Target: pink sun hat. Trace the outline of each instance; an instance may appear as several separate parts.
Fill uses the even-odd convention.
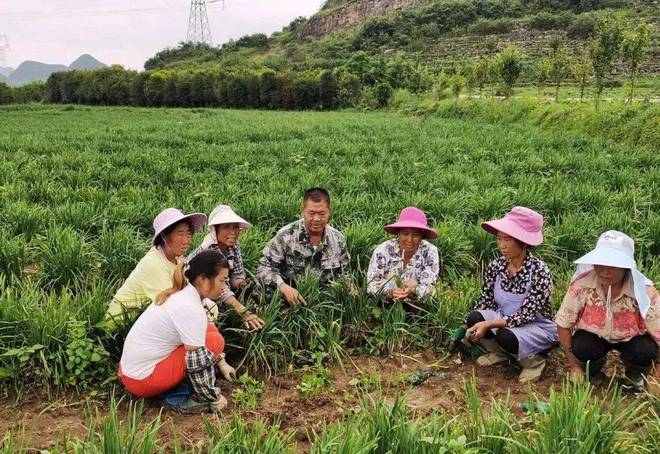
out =
[[[415,207],[407,207],[400,211],[398,220],[394,223],[384,227],[384,231],[391,234],[396,234],[401,228],[412,228],[422,230],[424,239],[436,239],[438,235],[433,229],[429,228],[426,215],[423,211]]]
[[[490,233],[496,235],[499,231],[530,246],[537,246],[543,243],[542,229],[543,225],[543,216],[534,210],[524,207],[516,206],[501,219],[481,223],[483,229]]]
[[[193,233],[200,231],[205,226],[207,219],[206,215],[202,213],[196,213],[186,214],[175,208],[167,208],[159,213],[153,221],[154,235],[152,242],[153,244],[161,233],[170,226],[184,220],[190,220],[193,227]]]

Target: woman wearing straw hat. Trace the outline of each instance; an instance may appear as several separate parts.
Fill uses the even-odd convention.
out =
[[[252,225],[239,216],[228,205],[218,205],[210,214],[208,224],[208,232],[200,247],[189,255],[188,260],[205,250],[216,250],[223,254],[229,265],[229,270],[225,290],[217,301],[231,307],[242,316],[247,329],[261,329],[264,325],[264,321],[255,314],[247,310],[239,301],[234,293],[245,288],[247,284],[246,275],[243,263],[240,246],[238,241],[242,232]]]
[[[432,294],[439,274],[439,256],[437,248],[425,239],[437,239],[437,233],[428,227],[426,215],[422,210],[414,207],[407,207],[402,210],[397,221],[385,227],[385,231],[397,237],[380,244],[374,251],[368,269],[368,293],[372,295],[381,295],[384,301],[402,302]]]
[[[546,364],[544,353],[552,349],[558,340],[556,326],[552,320],[550,301],[552,282],[548,267],[530,252],[530,248],[540,245],[543,240],[542,232],[543,218],[539,213],[524,207],[514,207],[504,218],[483,223],[482,227],[497,238],[497,247],[502,256],[492,261],[485,270],[483,289],[473,311],[469,313],[466,319],[468,339],[479,344],[489,352],[476,360],[480,366],[489,366],[515,357],[523,369],[518,379],[523,383],[533,381],[539,378]]]
[[[637,268],[634,258],[634,240],[619,231],[607,231],[601,235],[594,250],[575,261],[578,266],[567,293],[555,318],[559,331],[560,341],[565,352],[572,380],[583,380],[585,368],[591,377],[598,376],[609,351],[618,350],[626,367],[626,381],[623,388],[632,391],[642,390],[643,377],[660,358],[660,297],[653,285]],[[655,380],[659,378],[658,367],[656,367]]]
[[[110,323],[110,329],[124,317],[125,311],[140,308],[154,301],[159,293],[171,286],[173,274],[178,263],[182,262],[186,252],[191,243],[193,234],[201,230],[206,222],[206,215],[199,213],[185,214],[175,208],[167,208],[157,215],[153,222],[154,234],[152,241],[152,246],[146,255],[142,258],[115,295],[107,311],[106,318]]]

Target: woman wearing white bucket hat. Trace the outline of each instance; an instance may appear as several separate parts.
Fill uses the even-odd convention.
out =
[[[219,297],[218,301],[232,308],[243,317],[246,328],[253,330],[263,328],[264,322],[257,315],[247,310],[239,301],[234,293],[246,287],[247,283],[240,247],[238,240],[242,232],[251,227],[251,224],[236,214],[229,205],[218,205],[210,214],[208,224],[208,233],[200,246],[188,256],[188,261],[204,250],[219,250],[229,263],[229,271],[224,293]]]
[[[106,317],[109,322],[108,328],[114,329],[115,324],[123,319],[126,310],[141,308],[154,301],[159,293],[171,286],[173,274],[178,263],[182,262],[186,252],[191,243],[193,234],[202,229],[206,221],[206,215],[199,213],[186,214],[175,208],[167,208],[158,214],[153,222],[154,234],[152,241],[152,247],[140,261],[117,292],[109,306]]]
[[[601,235],[594,250],[575,261],[578,266],[567,293],[555,318],[558,327],[560,339],[570,368],[571,379],[583,380],[585,367],[591,377],[598,375],[605,362],[607,353],[612,350],[618,350],[626,367],[627,380],[624,386],[633,391],[640,390],[643,385],[643,376],[660,358],[660,297],[653,285],[637,268],[634,258],[634,241],[623,233],[611,230]],[[658,367],[654,377],[658,379]]]

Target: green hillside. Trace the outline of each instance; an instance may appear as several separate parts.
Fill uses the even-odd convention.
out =
[[[320,22],[331,16],[336,23],[346,23],[350,8],[361,0],[328,0],[318,14],[308,19],[298,18],[280,32],[268,37],[262,34],[247,36],[225,44],[220,48],[197,47],[186,45],[162,51],[146,62],[144,69],[226,67],[240,66],[250,68],[262,66],[278,69],[289,67],[296,69],[332,68],[344,64],[356,50],[377,56],[400,52],[426,63],[438,66],[474,59],[510,45],[518,46],[528,60],[547,54],[548,44],[553,38],[562,40],[567,47],[577,51],[594,35],[598,22],[603,16],[615,15],[630,23],[646,22],[654,25],[654,39],[650,55],[643,68],[645,74],[657,74],[660,70],[660,48],[657,33],[660,16],[656,2],[644,0],[544,0],[534,1],[502,0],[399,0],[400,3],[419,4],[398,10],[393,14],[361,18],[359,25],[345,28],[339,26],[328,33],[319,33]]]
[[[139,73],[117,66],[106,69],[53,74],[45,85],[45,99],[52,103],[184,107],[217,107],[271,109],[330,109],[352,107],[374,110],[401,103],[401,96],[422,96],[420,105],[454,96],[536,97],[540,99],[599,100],[653,101],[660,97],[660,58],[657,35],[659,19],[653,4],[643,0],[393,0],[354,0],[346,2],[327,2],[321,11],[309,19],[297,18],[277,33],[247,35],[218,47],[188,43],[159,52],[145,63],[146,71]]]

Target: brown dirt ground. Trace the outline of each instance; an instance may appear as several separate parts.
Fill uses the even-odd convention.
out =
[[[507,363],[485,368],[477,368],[472,360],[456,355],[450,358],[440,358],[429,351],[405,355],[397,355],[386,358],[359,356],[344,362],[344,371],[338,366],[331,367],[334,392],[316,397],[302,398],[296,388],[301,376],[300,372],[274,377],[268,383],[257,410],[241,410],[232,404],[223,415],[210,417],[223,420],[236,413],[249,420],[260,418],[281,423],[281,430],[295,430],[299,449],[304,452],[308,446],[308,435],[312,429],[319,429],[323,423],[332,423],[360,405],[357,389],[348,383],[354,378],[360,377],[360,372],[380,376],[383,397],[388,400],[399,394],[405,394],[409,409],[420,416],[436,411],[457,414],[465,409],[463,383],[475,374],[478,392],[486,404],[491,401],[509,399],[510,406],[515,413],[522,414],[519,404],[529,399],[530,393],[542,399],[547,398],[551,386],[560,387],[564,376],[561,359],[557,353],[552,354],[541,380],[532,385],[520,385],[517,380],[518,368]],[[62,445],[65,437],[84,437],[87,433],[87,412],[95,408],[103,415],[107,409],[110,394],[103,392],[94,395],[63,395],[46,398],[36,394],[0,401],[0,436],[10,430],[28,437],[28,445],[38,450]],[[181,415],[166,409],[162,414],[163,426],[160,433],[164,445],[169,447],[171,430],[176,431],[184,446],[198,445],[208,438],[200,415]],[[400,378],[418,369],[432,369],[446,373],[443,377],[433,377],[421,385],[410,387]],[[158,416],[160,409],[155,403],[147,402],[144,421],[150,421]],[[225,396],[230,396],[233,385],[223,381],[221,385]],[[125,397],[120,412],[124,413],[128,397]]]

